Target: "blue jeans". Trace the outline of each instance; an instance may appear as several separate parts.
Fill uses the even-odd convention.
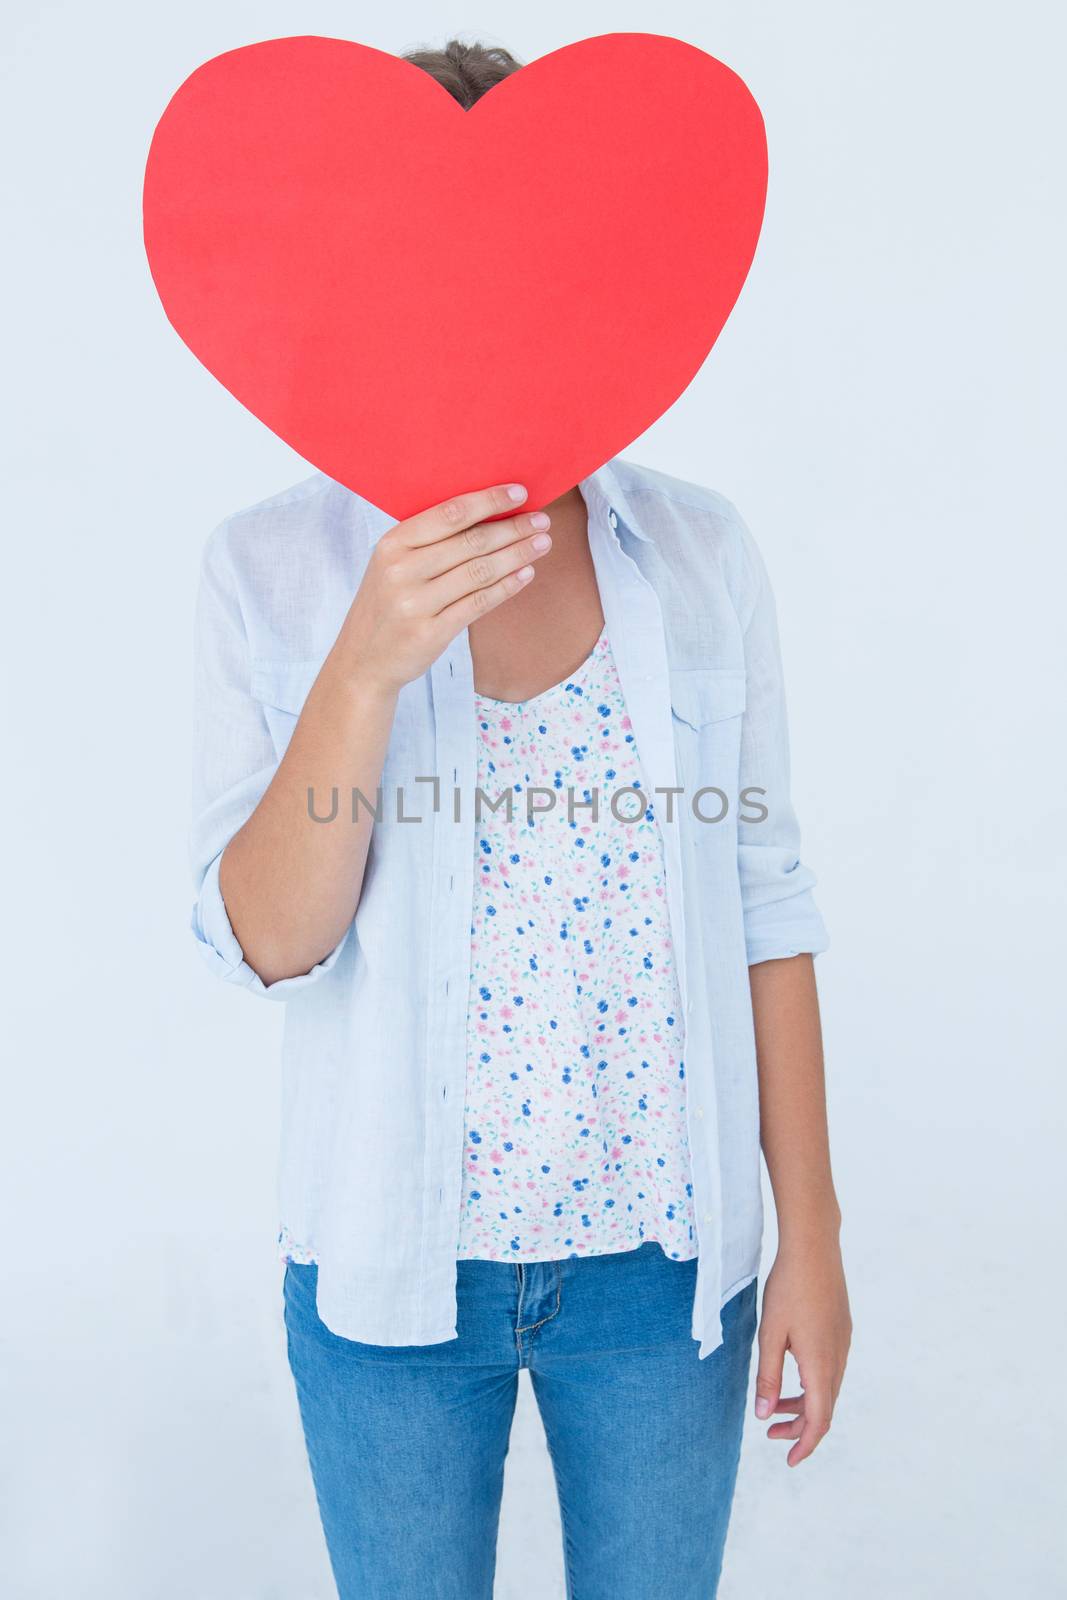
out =
[[[716,1593],[737,1468],[756,1314],[756,1282],[736,1293],[723,1309],[724,1343],[701,1362],[689,1328],[697,1262],[673,1262],[652,1241],[630,1251],[530,1265],[473,1260],[457,1262],[458,1338],[430,1346],[383,1347],[349,1341],[331,1333],[316,1314],[316,1266],[287,1266],[284,1290],[288,1349],[319,1508],[340,1600],[491,1600],[503,1475],[520,1368],[528,1367],[551,1453],[561,1511],[568,1596],[578,1600],[708,1600]]]

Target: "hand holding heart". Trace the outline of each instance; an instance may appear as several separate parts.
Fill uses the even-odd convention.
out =
[[[525,588],[534,575],[534,563],[551,548],[550,517],[543,511],[515,515],[515,508],[527,498],[524,485],[503,485],[455,497],[392,527],[378,539],[335,648],[349,675],[393,693],[426,671],[458,633]]]

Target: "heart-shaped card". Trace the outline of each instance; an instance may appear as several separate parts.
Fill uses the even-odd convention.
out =
[[[547,503],[625,447],[668,408],[692,380],[725,323],[749,271],[763,216],[768,174],[761,112],[740,77],[702,50],[667,36],[618,33],[584,40],[539,58],[496,85],[466,111],[422,68],[355,42],[298,36],[254,44],[208,60],[179,87],[154,131],[144,183],[144,235],[151,271],[167,316],[192,352],[239,401],[317,468],[399,519],[459,492],[517,479],[529,486],[529,509]]]

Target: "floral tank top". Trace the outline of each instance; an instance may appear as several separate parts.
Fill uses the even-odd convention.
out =
[[[476,827],[461,1216],[457,1254],[460,1258],[538,1261],[622,1251],[654,1239],[672,1259],[692,1259],[697,1253],[686,1126],[684,1031],[669,925],[661,835],[650,797],[634,792],[642,783],[634,739],[606,630],[575,675],[529,700],[511,704],[476,694],[480,815]]]

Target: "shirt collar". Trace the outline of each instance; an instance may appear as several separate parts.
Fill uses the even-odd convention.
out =
[[[641,542],[652,543],[650,536],[643,529],[623,486],[614,458],[581,480],[578,486],[591,514],[599,516],[608,523],[616,539],[621,525]]]

